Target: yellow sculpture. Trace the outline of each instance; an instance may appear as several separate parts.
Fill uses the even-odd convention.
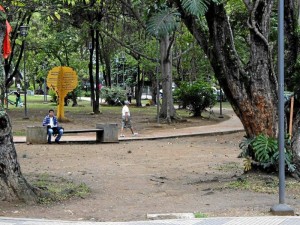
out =
[[[49,72],[47,78],[47,86],[55,91],[57,96],[59,105],[58,106],[57,114],[58,120],[62,121],[64,119],[64,99],[68,93],[75,89],[77,87],[78,83],[77,75],[75,71],[71,68],[69,67],[65,67],[59,66],[61,67],[55,67],[51,70]]]

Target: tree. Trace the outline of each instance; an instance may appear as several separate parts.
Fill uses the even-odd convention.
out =
[[[175,31],[178,24],[176,20],[176,13],[173,9],[164,8],[167,6],[163,4],[158,6],[165,9],[160,10],[150,17],[147,28],[148,32],[158,39],[160,43],[160,57],[161,75],[163,94],[163,98],[162,105],[159,116],[165,118],[169,124],[172,119],[176,119],[176,113],[173,102],[172,87],[173,78],[172,77],[172,48],[174,41]]]
[[[0,192],[1,200],[9,201],[22,200],[29,203],[33,203],[37,201],[37,190],[32,187],[26,180],[23,176],[17,158],[16,150],[14,144],[12,134],[12,129],[9,117],[2,107],[0,111]],[[3,40],[6,28],[6,17],[5,13],[1,12],[0,15],[0,47],[2,51],[3,45]],[[2,61],[3,61],[3,56],[1,51],[0,59],[0,74],[1,86],[5,85],[4,84],[4,73]]]
[[[271,34],[272,22],[276,17],[274,7],[274,1],[270,0],[260,0],[248,1],[244,0],[244,5],[243,9],[246,16],[244,21],[246,37],[244,45],[249,53],[249,55],[244,63],[241,59],[241,55],[237,50],[235,41],[237,37],[233,31],[234,25],[229,19],[226,3],[216,3],[216,1],[202,1],[205,5],[207,9],[205,16],[200,18],[199,13],[201,7],[194,1],[184,0],[173,0],[171,1],[178,9],[182,20],[193,35],[207,56],[218,80],[234,110],[241,121],[249,138],[262,134],[272,137],[277,137],[278,131],[278,112],[277,108],[278,98],[277,90],[278,86],[274,63],[274,51],[273,46],[276,40]],[[288,48],[298,48],[296,32],[295,20],[297,19],[293,10],[296,5],[296,1],[289,0],[285,4],[287,15],[285,19],[286,23],[289,24],[288,29],[295,35],[289,35],[288,41],[295,44]],[[298,129],[300,120],[296,119],[293,128],[293,149],[298,175],[300,171],[299,144],[299,136]],[[290,55],[288,66],[291,72],[296,65],[295,49]],[[206,22],[204,27],[198,22]],[[287,79],[290,79],[291,74],[287,74]]]

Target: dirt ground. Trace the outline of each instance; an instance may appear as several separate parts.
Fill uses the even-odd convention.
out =
[[[90,194],[81,198],[77,197],[57,203],[26,206],[21,203],[1,203],[0,210],[0,216],[74,220],[101,221],[124,221],[147,220],[147,213],[177,213],[200,212],[210,217],[217,216],[258,216],[269,215],[270,207],[278,203],[277,183],[275,174],[263,174],[255,173],[243,174],[243,159],[237,157],[240,152],[239,144],[244,134],[243,132],[233,134],[212,136],[180,138],[145,141],[130,141],[117,144],[98,144],[82,145],[78,144],[44,145],[36,145],[16,144],[17,153],[23,174],[30,181],[36,176],[43,174],[58,179],[63,178],[79,184],[84,182],[90,189]],[[287,190],[286,201],[298,214],[300,206],[299,188],[291,188]],[[244,188],[243,184],[251,184],[252,179],[276,186],[268,190],[264,186],[250,189]],[[196,125],[219,122],[206,120],[198,123],[187,121],[182,124],[172,125],[176,127]],[[153,132],[154,124],[148,124],[147,129],[142,130],[143,125],[136,121],[136,125],[140,132]],[[21,125],[15,119],[15,129],[20,129]],[[78,126],[73,124],[65,124],[69,127]],[[139,121],[146,121],[141,117]],[[248,181],[237,183],[242,180]]]

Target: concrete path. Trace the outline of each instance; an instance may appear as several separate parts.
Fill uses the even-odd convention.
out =
[[[156,139],[171,138],[189,136],[196,136],[213,135],[230,133],[242,131],[244,130],[242,124],[239,119],[234,113],[231,109],[223,109],[224,114],[229,115],[230,119],[214,125],[195,127],[191,127],[178,129],[160,130],[156,131],[155,134],[147,134],[139,133],[137,136],[133,137],[131,135],[124,137],[120,137],[118,141],[141,140],[151,140]],[[62,143],[71,142],[92,142],[96,140],[96,134],[90,135],[84,135],[86,136],[80,135],[64,135],[61,140]],[[24,136],[14,136],[14,143],[26,143],[26,137]],[[128,130],[127,134],[131,133]]]
[[[50,220],[35,219],[13,218],[0,218],[0,224],[3,225],[66,225],[70,224],[79,225],[300,225],[300,217],[281,217],[275,216],[273,217],[234,217],[236,218],[228,217],[205,218],[203,219],[188,219],[166,220],[144,221],[120,222],[100,222],[78,221],[72,221]]]

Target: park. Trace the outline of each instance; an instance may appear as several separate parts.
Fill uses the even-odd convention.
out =
[[[290,216],[299,215],[298,190],[300,175],[300,97],[298,58],[298,45],[299,9],[298,1],[291,0],[278,2],[257,0],[252,1],[188,0],[148,1],[65,0],[51,1],[32,0],[26,1],[3,1],[0,6],[0,40],[2,52],[0,62],[0,194],[3,203],[0,212],[4,217],[58,219],[76,221],[130,221],[149,220],[154,213],[191,213],[194,218],[219,217]]]
[[[224,216],[228,217],[239,216],[266,216],[270,214],[269,209],[278,199],[278,178],[276,173],[265,174],[258,171],[244,174],[243,159],[238,157],[241,151],[239,145],[244,135],[244,131],[238,131],[231,134],[211,134],[186,137],[168,138],[149,140],[124,140],[116,144],[97,144],[92,141],[81,143],[74,138],[72,143],[65,143],[63,135],[61,145],[57,145],[16,143],[17,152],[24,176],[33,184],[42,188],[47,188],[57,194],[56,199],[44,199],[37,205],[29,206],[21,202],[2,204],[0,214],[6,217],[19,217],[55,219],[78,221],[128,221],[147,220],[147,214],[156,213],[197,213],[205,217]],[[214,108],[215,114],[208,119],[208,114],[204,114],[202,119],[196,119],[188,115],[185,110],[178,110],[187,121],[171,125],[163,124],[158,127],[155,118],[155,107],[130,107],[134,116],[133,123],[139,133],[140,138],[158,134],[174,133],[178,129],[197,127],[211,127],[230,120],[234,114],[228,103],[223,103],[224,118],[219,118],[218,108]],[[91,128],[96,121],[100,122],[107,121],[116,122],[120,126],[121,120],[120,116],[121,106],[110,107],[102,104],[102,114],[94,115],[90,113],[90,101],[79,101],[79,108],[66,107],[66,116],[71,120],[62,124],[67,129]],[[44,104],[42,95],[29,97],[28,111],[31,116],[29,120],[22,119],[24,108],[10,107],[8,112],[12,120],[12,124],[15,140],[25,135],[25,126],[35,124],[40,126],[43,117],[49,107],[55,107],[54,103]],[[299,184],[290,176],[287,180],[287,196],[289,204],[295,208],[299,208]],[[79,134],[77,139],[82,139]]]

